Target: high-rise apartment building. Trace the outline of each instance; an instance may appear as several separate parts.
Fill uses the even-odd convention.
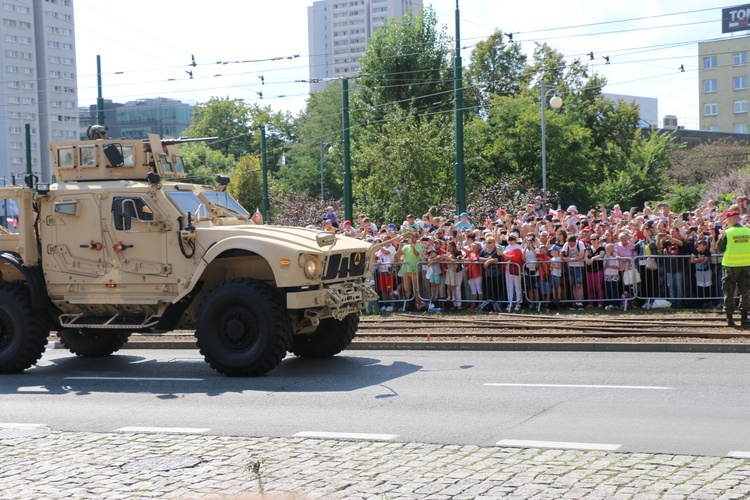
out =
[[[0,22],[2,26],[0,41],[0,183],[4,177],[9,183],[12,175],[22,179],[26,172],[26,152],[25,125],[30,124],[31,146],[31,170],[44,181],[50,180],[51,168],[47,146],[48,142],[78,139],[78,120],[73,0],[36,0],[25,2],[14,0],[0,0]]]
[[[748,78],[750,74],[748,63],[748,53],[750,49],[750,36],[699,43],[699,77],[700,129],[710,131],[748,134],[748,105],[750,94],[748,87]]]
[[[327,79],[357,74],[359,67],[359,60],[365,51],[367,40],[387,19],[404,17],[410,10],[415,13],[424,6],[422,0],[320,0],[314,2],[308,9],[308,37],[311,92],[321,91],[328,83]]]

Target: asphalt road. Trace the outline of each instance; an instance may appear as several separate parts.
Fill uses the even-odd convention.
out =
[[[288,358],[266,377],[245,379],[220,377],[204,363],[196,350],[127,350],[105,359],[80,359],[61,349],[47,351],[38,365],[24,374],[0,377],[0,424],[43,424],[55,430],[107,432],[118,431],[155,431],[254,436],[339,436],[389,441],[609,450],[613,451],[750,457],[750,362],[747,354],[556,352],[350,351],[333,359],[316,361]]]

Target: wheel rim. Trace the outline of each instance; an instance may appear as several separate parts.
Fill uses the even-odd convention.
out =
[[[252,347],[258,341],[258,330],[256,321],[252,314],[243,308],[231,308],[222,315],[219,324],[219,338],[224,346],[236,352],[244,351]]]
[[[8,316],[4,311],[0,311],[0,350],[7,348],[11,343],[13,339],[14,333],[14,329],[12,320]]]

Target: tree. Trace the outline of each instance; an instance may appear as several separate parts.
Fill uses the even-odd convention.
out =
[[[647,140],[640,136],[633,140],[632,150],[633,154],[627,158],[624,168],[614,173],[595,188],[594,193],[599,204],[612,205],[618,203],[626,207],[636,206],[641,207],[645,201],[661,199],[666,190],[665,173],[670,166],[669,153],[674,149],[673,134],[667,133],[652,133]]]
[[[218,137],[216,141],[209,143],[210,148],[219,151],[224,155],[239,158],[244,155],[260,156],[260,125],[266,126],[266,146],[268,163],[270,171],[276,171],[286,144],[292,142],[295,137],[293,120],[290,113],[273,112],[270,106],[263,107],[257,104],[248,105],[241,99],[220,98],[212,97],[208,102],[196,105],[193,115],[193,124],[183,133],[188,137]]]
[[[342,151],[340,146],[342,123],[341,110],[342,104],[341,83],[337,81],[329,84],[322,92],[310,96],[306,108],[295,121],[294,127],[297,132],[297,140],[290,145],[286,155],[287,164],[279,168],[278,177],[281,183],[293,191],[314,197],[320,193],[320,173],[321,141],[323,145],[324,191],[325,197],[336,198],[342,197],[343,189],[342,177],[343,169]],[[356,133],[351,134],[356,138]]]
[[[237,163],[232,174],[229,188],[229,192],[243,207],[252,212],[259,208],[262,210],[263,202],[263,181],[260,161],[257,157],[249,156],[243,156]]]
[[[359,143],[353,158],[353,189],[357,209],[365,212],[372,218],[382,218],[400,223],[409,212],[422,212],[429,206],[438,204],[453,193],[453,166],[449,159],[453,156],[449,128],[438,119],[427,121],[419,119],[405,110],[391,112],[387,117],[380,134],[373,134],[365,141]]]
[[[210,144],[211,149],[221,152],[222,155],[237,158],[248,152],[253,137],[250,133],[249,112],[247,105],[241,99],[236,99],[212,97],[208,102],[196,105],[193,111],[193,124],[184,131],[185,136],[192,138],[197,137],[217,137],[217,140]]]
[[[489,106],[490,98],[495,95],[517,95],[529,84],[525,80],[526,56],[521,51],[520,44],[504,42],[504,34],[501,30],[497,30],[485,40],[477,43],[472,53],[466,73],[468,92],[476,94],[480,105],[485,109]]]
[[[410,13],[403,17],[389,22],[379,29],[368,41],[366,52],[360,60],[359,78],[353,107],[361,118],[373,124],[379,123],[390,108],[409,110],[413,113],[431,113],[452,108],[452,67],[449,55],[450,40],[444,29],[437,29],[437,15],[430,6],[416,15]]]
[[[188,175],[187,181],[193,183],[211,185],[216,183],[215,179],[217,174],[227,174],[231,172],[235,169],[235,159],[231,156],[226,156],[220,151],[212,149],[206,143],[189,143],[181,145],[180,149],[181,151]]]

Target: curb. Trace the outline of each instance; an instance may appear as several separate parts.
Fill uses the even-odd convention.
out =
[[[345,350],[398,350],[459,351],[567,351],[618,352],[727,353],[750,353],[750,343],[649,342],[499,342],[457,342],[423,341],[402,342],[396,341],[354,341]],[[195,342],[168,341],[135,341],[126,343],[121,349],[197,349]],[[48,342],[48,349],[65,349],[59,341]]]

